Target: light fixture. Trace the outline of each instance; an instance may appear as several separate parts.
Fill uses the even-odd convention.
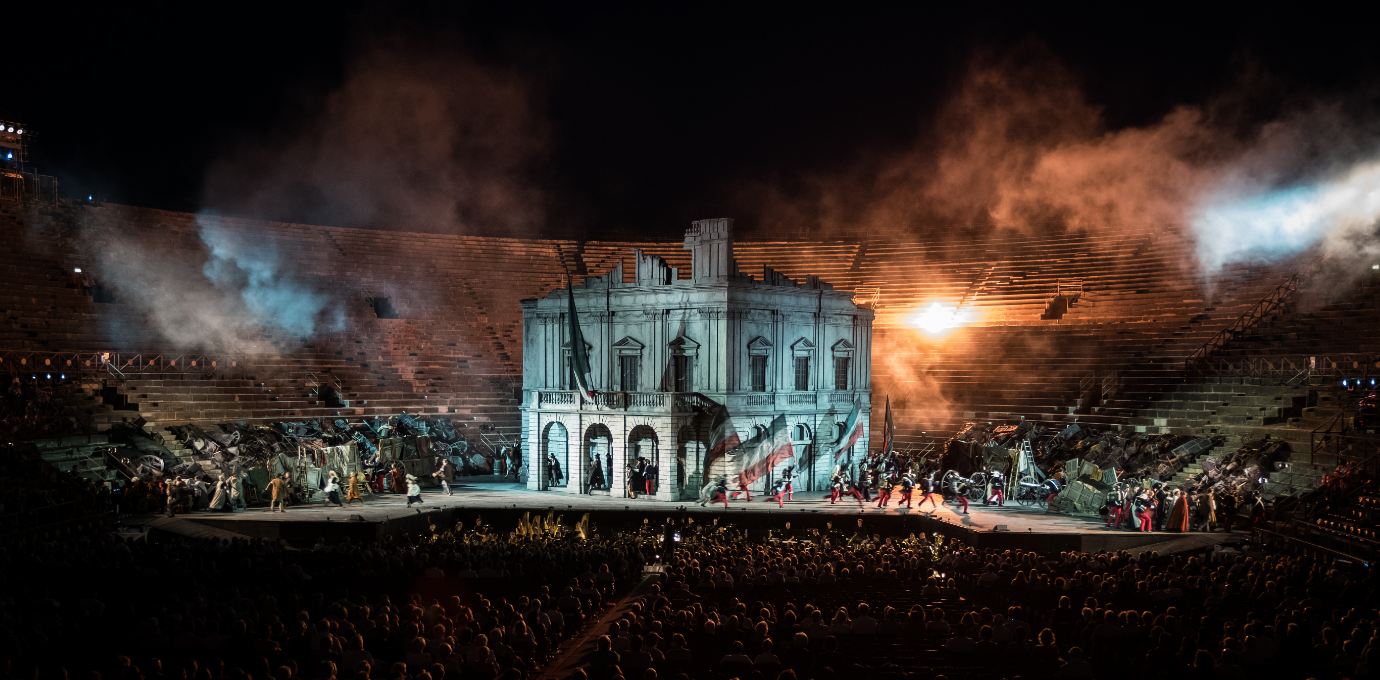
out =
[[[1376,263],[1371,266],[1372,271],[1373,270],[1380,270],[1380,263]]]
[[[17,134],[21,135],[24,134],[24,130],[21,128],[17,130]]]
[[[76,267],[73,271],[78,274],[82,273],[82,269],[80,267]]]
[[[7,131],[11,133],[15,132],[15,128],[13,126],[9,126],[7,130]]]

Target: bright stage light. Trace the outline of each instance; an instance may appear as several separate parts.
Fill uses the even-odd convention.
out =
[[[937,301],[912,313],[908,319],[909,325],[928,334],[938,336],[969,322],[969,314],[967,310],[960,309]]]
[[[80,267],[76,267],[73,271],[78,274],[82,273],[82,269]]]

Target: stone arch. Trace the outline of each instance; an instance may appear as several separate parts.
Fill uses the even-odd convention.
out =
[[[675,481],[678,489],[685,493],[698,493],[698,487],[703,485],[703,471],[704,458],[708,448],[706,443],[693,427],[687,424],[680,428],[677,435],[677,476]]]
[[[630,476],[633,469],[639,462],[638,458],[644,458],[659,470],[663,464],[659,457],[659,437],[654,427],[647,424],[639,424],[629,431],[627,442],[626,457]],[[644,484],[635,490],[636,494],[648,493]],[[651,493],[655,493],[656,487],[654,482]]]
[[[570,471],[572,470],[570,458],[569,433],[565,425],[557,420],[547,424],[542,433],[542,450],[543,456],[539,464],[544,464],[553,456],[559,469],[561,479],[560,483],[553,483],[548,473],[547,483],[548,487],[562,487],[568,485]]]
[[[582,442],[582,452],[585,457],[585,466],[588,471],[584,479],[585,491],[610,490],[613,478],[612,469],[612,434],[606,424],[596,422],[586,428]]]

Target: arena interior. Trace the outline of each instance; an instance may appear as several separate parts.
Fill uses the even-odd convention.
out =
[[[0,433],[0,677],[41,679],[370,680],[961,678],[1360,678],[1380,675],[1380,604],[1373,564],[1380,556],[1380,263],[1370,165],[1318,200],[1370,205],[1340,259],[1332,242],[1204,265],[1202,243],[1184,230],[1101,225],[1042,230],[777,230],[744,222],[727,247],[726,288],[818,296],[820,326],[827,290],[850,296],[865,343],[789,343],[794,334],[743,343],[741,389],[715,401],[685,382],[687,333],[664,339],[666,366],[623,363],[634,351],[610,329],[581,337],[576,303],[624,289],[692,291],[708,265],[662,225],[641,237],[488,236],[412,223],[355,227],[276,221],[215,210],[181,211],[75,193],[29,161],[25,126],[0,120],[0,239],[0,373],[6,382]],[[562,306],[561,388],[534,380],[526,357],[536,300]],[[546,404],[580,431],[616,412],[630,424],[605,439],[555,437],[536,413]],[[656,414],[685,419],[672,444],[634,437]],[[811,427],[784,424],[792,404],[824,411]],[[739,406],[764,412],[752,430],[728,420]],[[590,383],[586,341],[607,359]],[[585,309],[585,334],[613,315]]]

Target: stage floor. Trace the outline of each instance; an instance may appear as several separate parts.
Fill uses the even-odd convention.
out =
[[[227,514],[204,512],[151,520],[152,527],[181,534],[220,537],[239,535],[300,541],[330,527],[339,535],[350,524],[356,528],[352,535],[380,537],[393,530],[422,530],[444,515],[509,515],[527,510],[546,512],[549,508],[565,515],[567,523],[579,519],[570,514],[587,512],[606,518],[617,516],[626,523],[626,515],[662,516],[683,512],[700,518],[733,517],[760,527],[774,527],[773,516],[800,526],[830,522],[843,531],[862,518],[864,527],[898,524],[913,530],[949,532],[983,546],[1032,547],[1092,550],[1150,549],[1163,551],[1208,546],[1230,539],[1230,534],[1140,533],[1106,528],[1100,519],[1065,515],[1009,504],[1002,508],[971,505],[968,515],[959,514],[951,503],[924,510],[898,507],[880,508],[850,500],[832,504],[818,493],[798,494],[783,507],[761,497],[731,501],[727,510],[720,504],[703,507],[697,502],[627,499],[529,490],[516,483],[460,483],[453,485],[453,496],[433,491],[423,493],[424,504],[408,509],[403,495],[380,494],[344,509],[318,504],[292,506],[285,513],[254,509]]]

